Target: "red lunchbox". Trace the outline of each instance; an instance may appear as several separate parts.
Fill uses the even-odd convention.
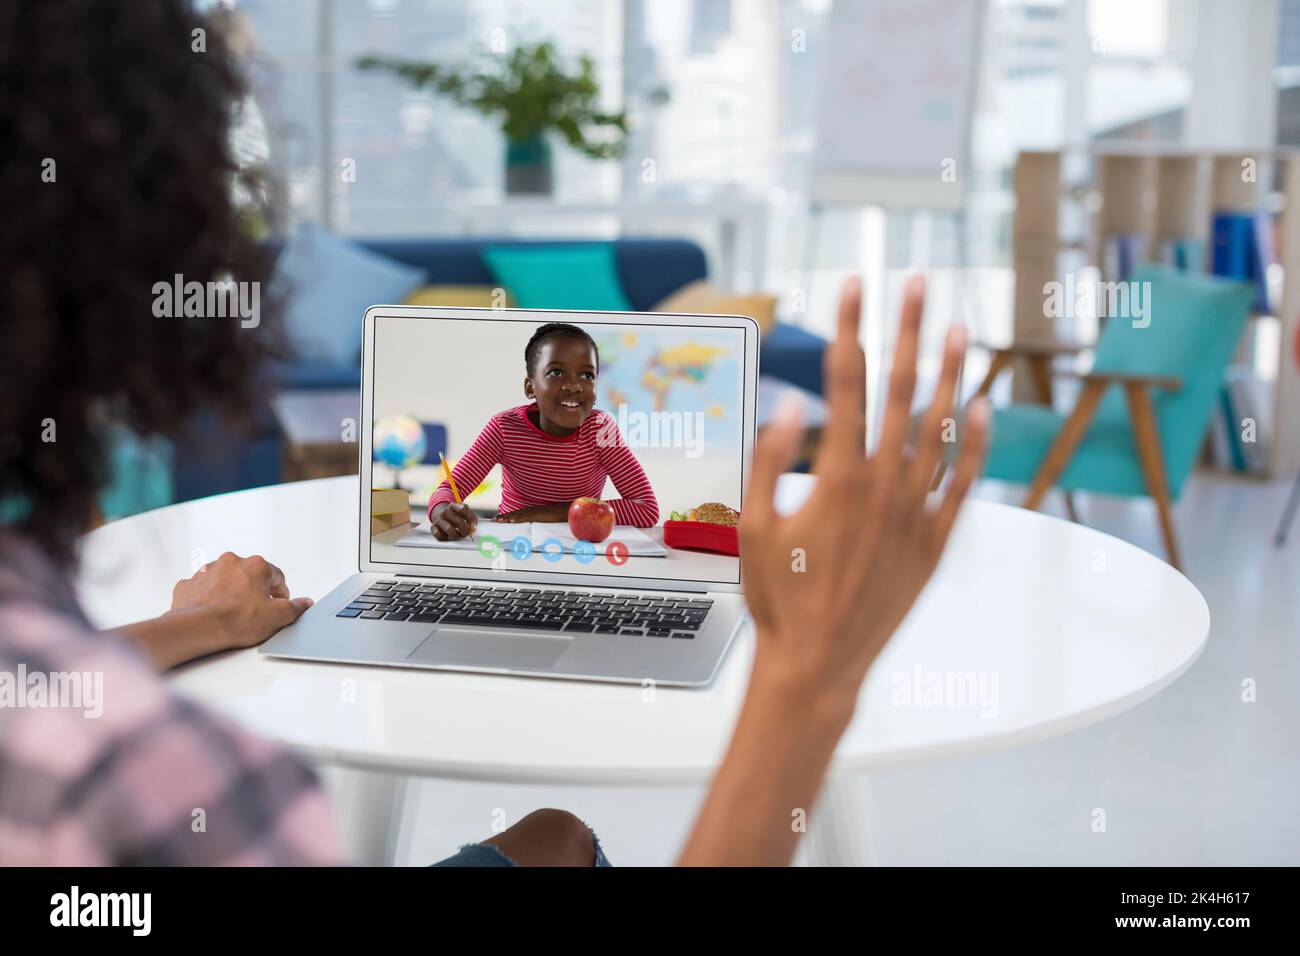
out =
[[[711,552],[733,556],[739,556],[738,534],[737,528],[728,526],[698,521],[679,521],[671,520],[664,523],[664,542],[668,547]]]

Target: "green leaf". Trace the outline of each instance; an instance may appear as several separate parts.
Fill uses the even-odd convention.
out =
[[[507,55],[489,57],[481,69],[365,55],[353,61],[358,70],[390,73],[417,89],[431,89],[460,106],[472,109],[487,117],[499,116],[504,135],[511,141],[531,140],[553,129],[573,148],[592,158],[615,158],[623,154],[627,130],[626,112],[608,113],[599,108],[600,90],[594,58],[587,54],[579,55],[575,72],[562,62],[553,43],[546,41],[518,46]],[[589,138],[596,128],[616,131],[612,139],[606,135],[595,141]]]

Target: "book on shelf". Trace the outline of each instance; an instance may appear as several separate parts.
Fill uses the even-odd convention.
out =
[[[1259,415],[1262,404],[1257,391],[1258,383],[1248,368],[1237,366],[1229,369],[1219,390],[1218,409],[1213,417],[1211,431],[1212,458],[1217,466],[1241,473],[1258,475],[1266,472],[1268,465],[1268,451],[1263,437]]]
[[[1205,267],[1205,244],[1199,237],[1193,236],[1168,238],[1162,245],[1161,256],[1163,263],[1183,272],[1203,272]]]
[[[1266,211],[1240,212],[1217,212],[1213,217],[1211,267],[1212,273],[1219,276],[1252,282],[1256,288],[1255,311],[1265,313],[1270,312],[1266,270],[1275,261],[1275,244],[1273,238],[1273,218]]]
[[[1255,306],[1256,311],[1262,313],[1271,313],[1267,274],[1269,266],[1276,262],[1276,246],[1274,238],[1275,222],[1273,216],[1261,210],[1254,217],[1254,236],[1252,266],[1252,278],[1256,285],[1257,295]]]
[[[1103,244],[1103,259],[1102,264],[1104,276],[1107,281],[1128,281],[1136,265],[1140,260],[1144,237],[1137,234],[1115,234],[1107,237]]]

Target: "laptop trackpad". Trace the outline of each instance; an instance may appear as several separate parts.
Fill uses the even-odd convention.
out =
[[[434,663],[518,670],[546,670],[553,666],[569,647],[573,638],[554,636],[517,636],[488,633],[481,630],[439,628],[409,654],[407,659]]]

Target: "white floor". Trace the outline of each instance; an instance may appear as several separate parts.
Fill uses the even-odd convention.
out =
[[[888,864],[1114,864],[1121,865],[1300,864],[1300,531],[1299,525],[1284,549],[1275,549],[1271,540],[1291,482],[1262,483],[1206,473],[1191,480],[1176,510],[1187,574],[1205,595],[1213,620],[1209,646],[1193,667],[1173,685],[1136,709],[1087,730],[1029,747],[975,758],[928,763],[872,776],[881,862]],[[596,829],[615,865],[670,864],[689,827],[702,791],[682,788],[631,790],[518,787],[424,782],[412,789],[410,821],[398,862],[416,865],[434,861],[465,842],[491,834],[496,818],[511,822],[539,806],[571,809]],[[1081,516],[1086,523],[1160,553],[1154,511],[1147,502],[1080,497]],[[987,483],[978,492],[984,497],[1017,502],[1024,490]],[[1257,702],[1241,701],[1246,679],[1255,681]],[[1105,810],[1106,832],[1093,832],[1094,809]],[[1052,501],[1048,510],[1063,514],[1060,501]]]

